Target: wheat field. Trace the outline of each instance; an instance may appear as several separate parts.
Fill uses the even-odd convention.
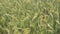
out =
[[[60,34],[60,0],[0,0],[0,34]]]

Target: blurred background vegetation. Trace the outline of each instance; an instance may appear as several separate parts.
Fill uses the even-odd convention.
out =
[[[0,34],[60,34],[60,0],[0,0]]]

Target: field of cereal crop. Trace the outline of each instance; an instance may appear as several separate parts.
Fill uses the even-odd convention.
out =
[[[0,0],[0,34],[60,34],[60,0]]]

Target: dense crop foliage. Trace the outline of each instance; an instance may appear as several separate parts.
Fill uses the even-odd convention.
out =
[[[0,0],[0,34],[60,34],[60,0]]]

